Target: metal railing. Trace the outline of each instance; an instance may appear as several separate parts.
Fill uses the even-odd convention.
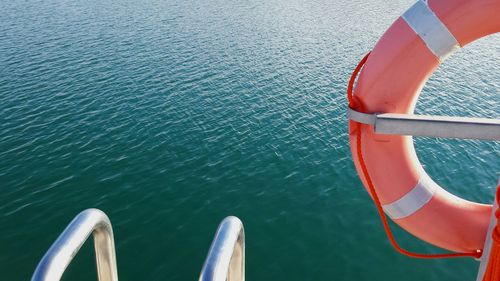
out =
[[[200,275],[199,281],[245,281],[245,245],[244,230],[242,222],[238,218],[231,216],[224,219],[219,226]]]
[[[31,281],[59,281],[67,267],[89,236],[93,233],[97,268],[99,281],[118,281],[116,258],[112,227],[108,217],[101,211],[97,209],[87,209],[76,216],[52,245],[39,263],[32,277]],[[245,281],[245,241],[243,224],[238,218],[231,216],[224,219],[219,226],[200,275],[199,281]]]
[[[112,227],[108,217],[101,211],[97,209],[87,209],[76,216],[52,245],[39,263],[32,277],[31,281],[59,281],[67,267],[81,247],[91,234],[93,234],[97,268],[99,281],[118,281],[116,260],[114,242]]]
[[[348,118],[364,124],[373,125],[375,134],[382,134],[423,136],[448,138],[473,139],[500,141],[500,119],[474,118],[457,117],[402,114],[387,113],[381,114],[368,114],[356,111],[350,108],[348,110]]]

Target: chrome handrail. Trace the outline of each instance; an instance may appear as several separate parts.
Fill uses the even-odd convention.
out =
[[[245,245],[244,230],[242,222],[236,217],[231,216],[224,219],[219,226],[200,275],[199,281],[245,281]]]
[[[116,260],[114,242],[112,227],[108,217],[101,211],[97,209],[87,209],[76,216],[52,245],[39,263],[32,277],[31,281],[59,281],[67,267],[92,232],[94,239],[94,243],[98,275],[98,280],[103,281],[118,281]]]

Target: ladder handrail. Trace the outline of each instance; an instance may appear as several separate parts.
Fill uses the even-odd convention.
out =
[[[220,223],[206,259],[201,273],[198,281],[245,281],[245,238],[243,224],[237,217],[231,216],[226,218]]]
[[[76,216],[52,245],[39,263],[32,277],[31,281],[59,281],[67,267],[89,236],[93,233],[98,275],[98,281],[118,281],[115,248],[112,227],[108,217],[101,211],[97,209],[87,209]]]

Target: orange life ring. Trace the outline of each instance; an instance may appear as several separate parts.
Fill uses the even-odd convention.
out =
[[[482,37],[500,31],[500,0],[420,0],[393,23],[375,46],[361,72],[354,90],[353,109],[367,113],[413,113],[418,96],[426,81],[444,59],[456,49]],[[370,125],[361,125],[362,154],[368,171],[384,210],[395,222],[409,232],[421,239],[437,246],[457,252],[472,252],[482,249],[490,219],[491,205],[479,204],[462,199],[444,190],[427,175],[417,158],[411,137],[406,136],[374,134]],[[356,123],[349,121],[350,133],[349,138],[355,166],[365,186],[369,190],[361,169],[356,149]]]

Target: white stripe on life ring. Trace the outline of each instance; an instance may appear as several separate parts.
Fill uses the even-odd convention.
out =
[[[447,58],[452,52],[460,47],[459,43],[454,36],[430,8],[427,3],[427,1],[419,0],[401,16],[407,23],[425,43],[432,53],[441,61]]]
[[[397,200],[391,203],[383,205],[383,208],[386,214],[392,219],[399,219],[407,217],[411,215],[420,209],[428,203],[431,199],[435,191],[438,187],[436,183],[424,172],[416,185],[413,189],[403,196]]]

